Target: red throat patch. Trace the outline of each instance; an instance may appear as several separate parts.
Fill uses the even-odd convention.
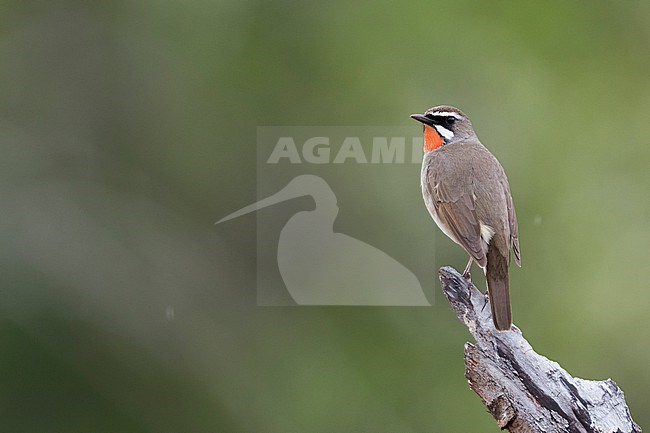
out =
[[[436,130],[436,129],[428,125],[424,125],[424,144],[423,148],[425,153],[430,152],[440,147],[443,143],[443,139],[440,135]]]

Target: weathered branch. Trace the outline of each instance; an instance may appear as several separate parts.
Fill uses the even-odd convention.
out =
[[[439,272],[443,290],[460,321],[467,325],[477,344],[465,343],[465,374],[471,389],[477,393],[500,427],[514,433],[523,432],[558,433],[609,432],[616,433],[641,432],[640,428],[632,419],[621,389],[610,379],[603,381],[590,381],[572,377],[557,363],[537,354],[514,325],[510,331],[497,332],[492,323],[487,297],[470,284],[453,268],[443,267]]]

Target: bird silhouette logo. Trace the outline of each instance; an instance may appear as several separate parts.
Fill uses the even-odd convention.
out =
[[[311,196],[315,203],[315,210],[296,212],[281,229],[277,251],[277,262],[280,274],[291,297],[299,305],[357,305],[398,306],[426,306],[430,305],[416,276],[406,267],[378,248],[346,234],[334,232],[333,226],[338,214],[337,197],[323,178],[313,175],[299,175],[291,180],[283,189],[273,195],[241,209],[219,220],[217,224],[227,221],[257,210],[303,196]]]

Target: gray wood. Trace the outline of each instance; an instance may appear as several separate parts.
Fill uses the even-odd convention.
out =
[[[524,432],[555,433],[565,432],[576,433],[588,432],[611,433],[642,432],[640,428],[632,419],[622,391],[613,380],[593,381],[574,378],[557,363],[537,354],[515,325],[510,331],[497,332],[491,320],[487,297],[451,267],[442,267],[439,272],[441,284],[445,294],[460,321],[466,325],[477,344],[465,343],[465,374],[471,389],[477,393],[500,427],[514,433]]]

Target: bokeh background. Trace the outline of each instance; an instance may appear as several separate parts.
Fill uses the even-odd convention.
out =
[[[434,432],[499,431],[463,377],[462,346],[470,337],[441,298],[435,270],[441,265],[465,266],[465,255],[435,228],[420,199],[418,166],[406,166],[402,183],[372,183],[373,194],[356,199],[372,220],[341,212],[336,229],[382,245],[397,245],[395,253],[418,274],[434,305],[428,308],[256,307],[255,214],[214,227],[217,219],[256,200],[256,125],[414,125],[407,115],[441,103],[457,105],[470,115],[481,139],[506,166],[517,208],[524,268],[512,270],[514,320],[535,348],[575,375],[592,379],[613,378],[624,391],[633,416],[642,427],[650,425],[646,403],[650,397],[650,288],[647,253],[650,242],[650,3],[641,1],[550,1],[540,2],[389,2],[205,1],[3,2],[0,22],[0,186],[2,205],[0,224],[0,417],[4,432]],[[287,216],[310,205],[306,199],[280,206]],[[395,194],[408,204],[394,206]]]

